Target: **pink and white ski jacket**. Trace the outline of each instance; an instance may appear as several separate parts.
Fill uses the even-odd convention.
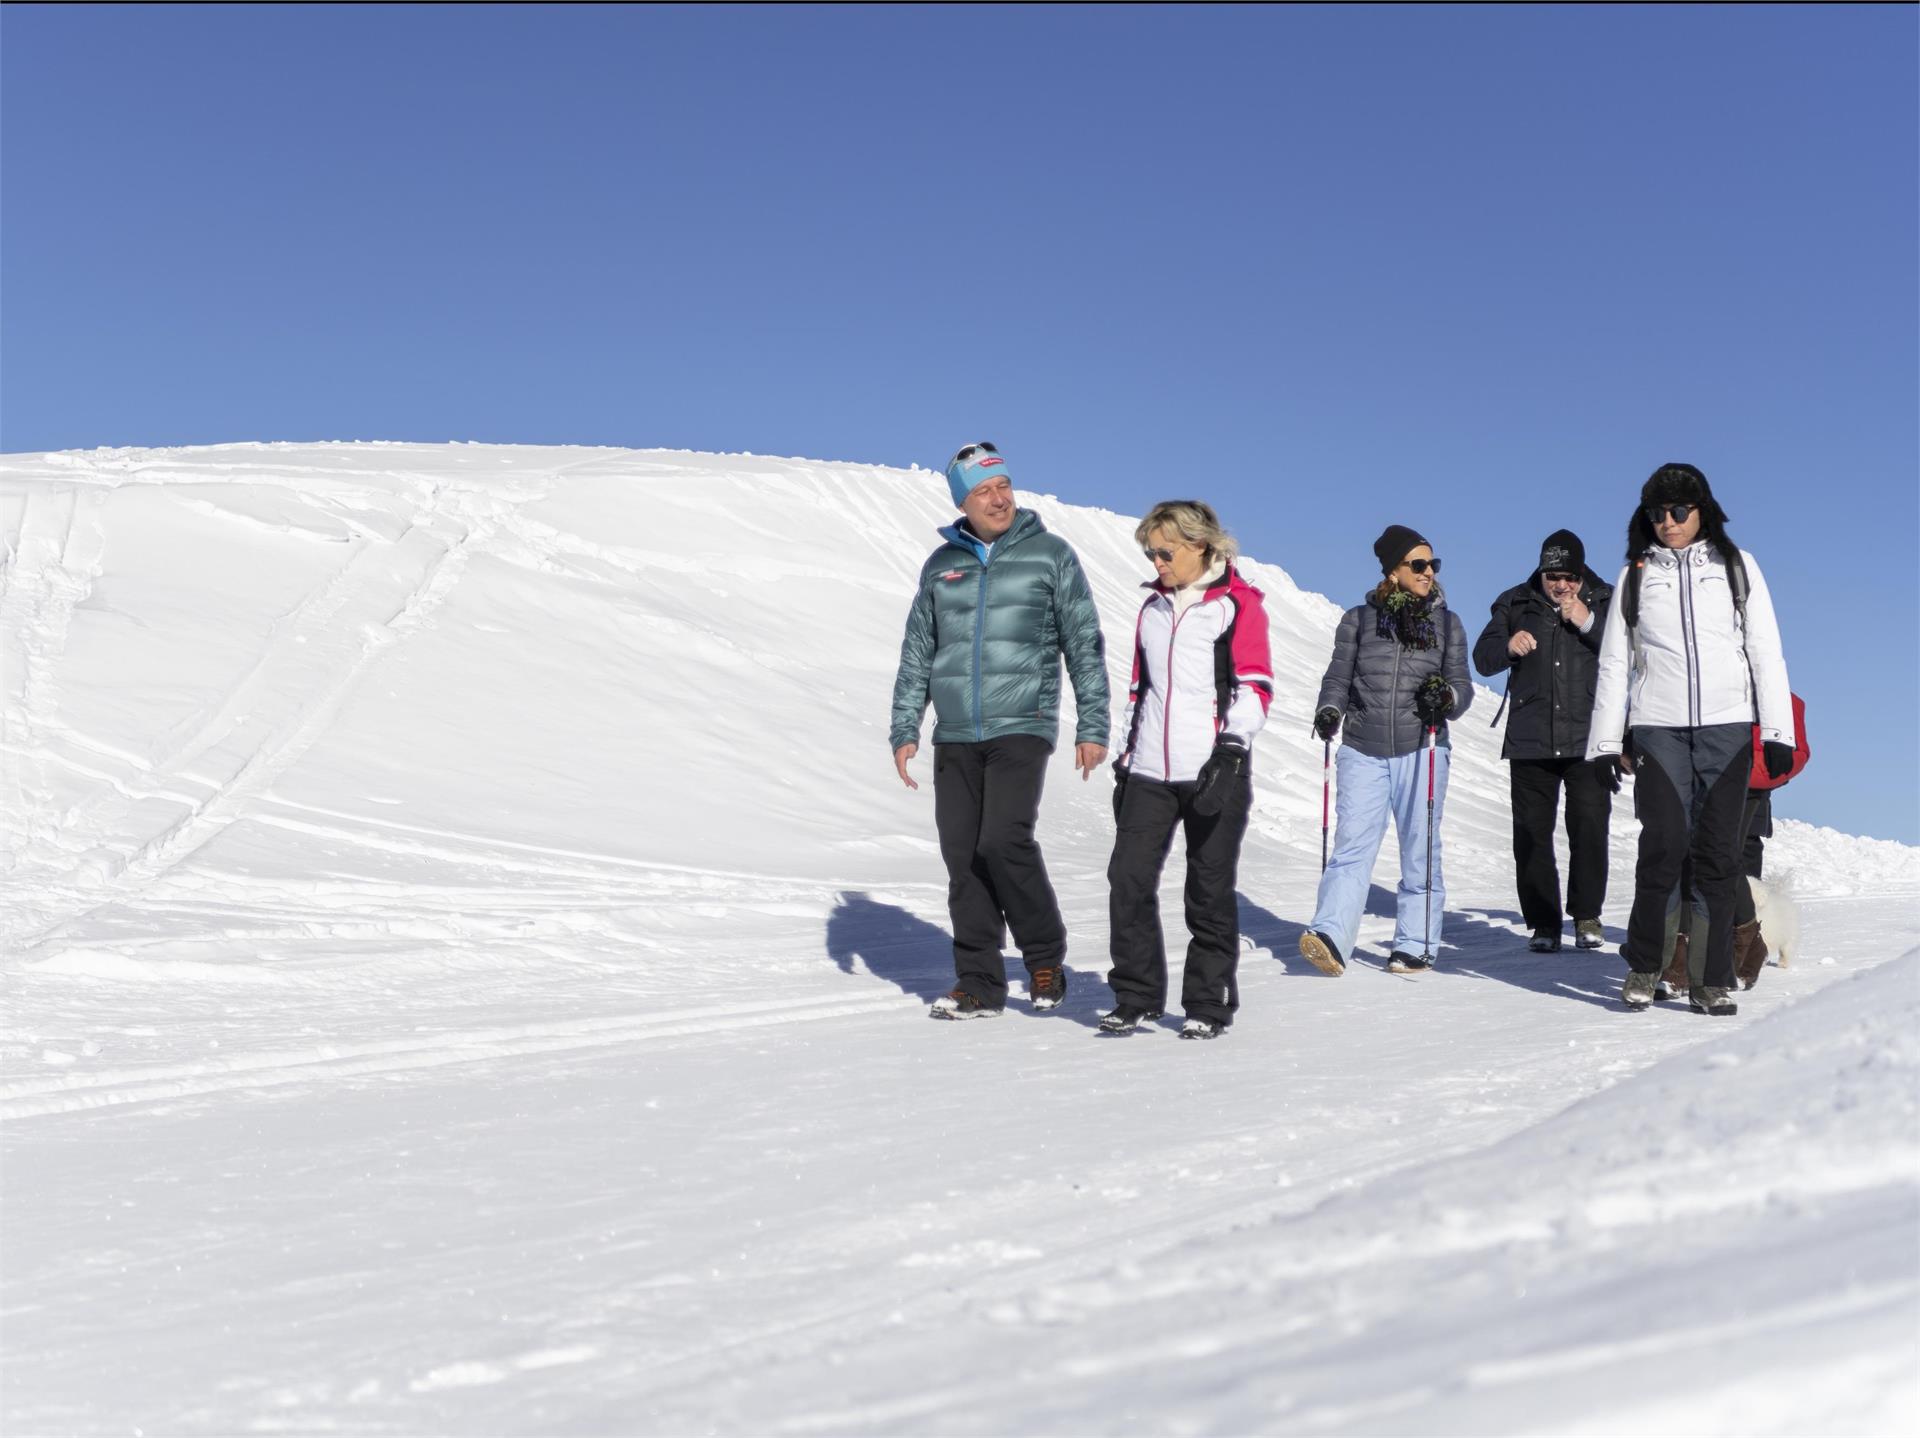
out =
[[[1132,775],[1164,782],[1194,781],[1220,733],[1228,732],[1249,744],[1264,725],[1273,690],[1268,628],[1262,596],[1228,565],[1218,577],[1207,580],[1203,597],[1187,606],[1176,606],[1173,593],[1154,581],[1138,615],[1127,713],[1123,728],[1127,736],[1123,762]]]

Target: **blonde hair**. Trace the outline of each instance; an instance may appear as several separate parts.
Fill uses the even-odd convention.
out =
[[[1149,536],[1157,529],[1169,530],[1188,543],[1198,545],[1205,549],[1209,560],[1220,559],[1230,563],[1238,556],[1237,543],[1222,527],[1214,510],[1204,502],[1196,500],[1175,500],[1157,503],[1138,524],[1134,533],[1135,542],[1144,546],[1149,543]]]

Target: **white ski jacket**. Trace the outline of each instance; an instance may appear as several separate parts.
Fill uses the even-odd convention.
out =
[[[1643,559],[1637,625],[1629,631],[1623,597],[1632,565],[1622,569],[1605,625],[1597,667],[1594,707],[1586,754],[1589,759],[1620,754],[1627,726],[1690,728],[1732,723],[1758,723],[1763,740],[1794,743],[1791,693],[1776,618],[1764,574],[1750,553],[1740,551],[1749,586],[1742,623],[1725,563],[1704,539],[1677,551],[1656,545]]]
[[[1177,595],[1152,582],[1137,621],[1129,704],[1124,724],[1126,747],[1121,762],[1131,775],[1164,782],[1194,781],[1222,731],[1251,744],[1264,725],[1273,690],[1267,620],[1260,591],[1247,584],[1230,565],[1222,565],[1188,592]]]

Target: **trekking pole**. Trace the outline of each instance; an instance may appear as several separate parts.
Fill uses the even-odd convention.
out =
[[[1324,741],[1325,749],[1323,764],[1323,815],[1322,838],[1321,872],[1324,876],[1328,862],[1328,838],[1330,822],[1331,738]]]
[[[1433,857],[1435,790],[1435,769],[1437,746],[1437,724],[1429,728],[1425,885],[1426,891],[1424,953],[1430,965],[1432,961],[1431,932],[1431,898],[1433,883]]]

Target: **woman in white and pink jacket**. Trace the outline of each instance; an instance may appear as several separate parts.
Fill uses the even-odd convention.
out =
[[[1191,937],[1182,984],[1183,1039],[1211,1039],[1226,1031],[1238,1006],[1237,864],[1251,809],[1251,744],[1265,722],[1273,690],[1267,619],[1260,594],[1233,569],[1236,548],[1211,507],[1197,500],[1156,504],[1134,532],[1157,573],[1138,615],[1123,748],[1115,763],[1117,837],[1109,868],[1113,1009],[1100,1023],[1104,1032],[1125,1033],[1163,1014],[1169,978],[1156,894],[1176,826],[1184,826],[1187,854],[1185,916]]]

